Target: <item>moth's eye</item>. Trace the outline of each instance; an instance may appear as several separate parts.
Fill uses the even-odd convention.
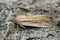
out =
[[[52,19],[52,17],[49,18]]]

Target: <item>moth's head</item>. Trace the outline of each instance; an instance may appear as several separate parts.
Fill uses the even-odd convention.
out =
[[[14,18],[10,21],[14,24],[16,24],[17,23],[15,18]]]

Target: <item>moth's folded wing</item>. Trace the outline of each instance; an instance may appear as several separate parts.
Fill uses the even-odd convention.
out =
[[[47,25],[35,23],[29,22],[21,22],[21,25],[25,26],[29,26],[38,27],[51,27],[51,23],[49,26]]]

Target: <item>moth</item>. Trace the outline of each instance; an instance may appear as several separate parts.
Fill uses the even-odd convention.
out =
[[[15,17],[12,22],[15,24],[19,25],[20,27],[24,28],[24,26],[28,26],[29,28],[29,26],[40,27],[51,27],[52,26],[52,22],[50,18],[52,18],[48,15],[41,15],[29,16],[21,15],[19,15]]]

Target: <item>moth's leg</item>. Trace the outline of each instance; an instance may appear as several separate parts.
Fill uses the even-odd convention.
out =
[[[16,22],[15,25],[16,29],[21,30],[23,29],[19,28],[19,26]]]
[[[22,22],[17,22],[17,25],[22,29],[26,29],[26,27],[25,27],[20,23]]]
[[[19,24],[20,28],[25,29],[27,28],[25,27],[24,26],[20,24],[20,26]]]
[[[23,29],[19,28],[19,25],[16,25],[16,27],[18,30],[22,30]]]

